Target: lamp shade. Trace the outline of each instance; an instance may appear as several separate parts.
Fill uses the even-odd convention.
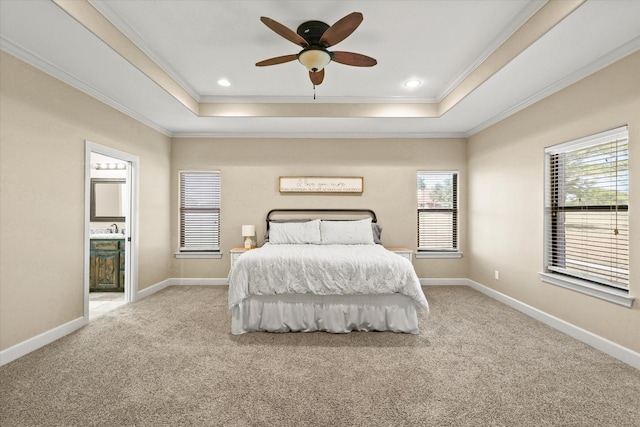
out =
[[[314,71],[316,72],[322,70],[331,60],[331,55],[327,51],[319,49],[307,49],[300,53],[298,57],[299,62],[305,66],[309,71]]]
[[[242,236],[245,237],[250,237],[255,236],[255,225],[243,225],[242,228]]]

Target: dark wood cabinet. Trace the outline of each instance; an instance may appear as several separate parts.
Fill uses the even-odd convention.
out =
[[[97,292],[124,292],[125,249],[125,243],[123,239],[91,239],[90,244],[90,291]]]

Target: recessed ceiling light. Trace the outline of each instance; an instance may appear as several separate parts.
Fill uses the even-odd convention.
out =
[[[409,88],[413,88],[418,87],[421,83],[421,81],[419,80],[409,80],[404,83],[405,88],[406,87]]]
[[[221,86],[227,87],[231,85],[231,84],[228,80],[224,79],[220,79],[219,81],[218,79],[218,84]]]

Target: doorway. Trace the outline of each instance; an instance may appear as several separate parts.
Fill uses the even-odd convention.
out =
[[[85,323],[123,304],[135,301],[137,293],[137,209],[137,179],[138,157],[86,140],[85,149],[85,233],[84,268],[84,317]]]

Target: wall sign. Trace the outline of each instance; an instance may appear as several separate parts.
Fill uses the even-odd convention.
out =
[[[282,193],[363,193],[363,177],[327,177],[305,176],[294,176],[292,177],[279,177],[279,191]]]

